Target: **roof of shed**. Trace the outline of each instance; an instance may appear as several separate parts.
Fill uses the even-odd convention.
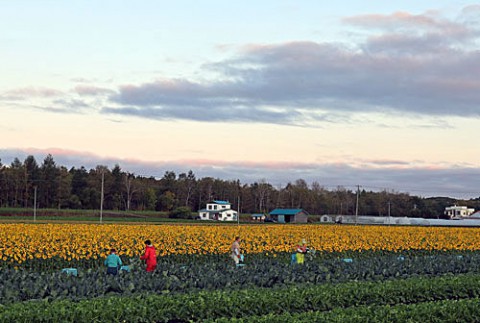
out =
[[[295,215],[301,212],[307,213],[302,209],[286,209],[278,208],[276,209],[275,209],[268,214],[273,215]]]

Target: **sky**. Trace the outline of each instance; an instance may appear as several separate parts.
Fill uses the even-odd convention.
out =
[[[49,153],[60,166],[93,168],[97,165],[120,166],[122,170],[143,176],[162,177],[166,171],[185,172],[192,170],[198,178],[209,176],[226,180],[240,180],[243,184],[265,181],[279,188],[298,179],[318,183],[328,189],[343,188],[401,192],[423,197],[444,196],[462,199],[480,197],[480,158],[478,138],[480,115],[480,5],[467,1],[345,1],[285,1],[281,0],[245,1],[196,0],[162,1],[94,1],[0,0],[0,161],[7,166],[17,157],[22,160],[32,154],[40,164]]]

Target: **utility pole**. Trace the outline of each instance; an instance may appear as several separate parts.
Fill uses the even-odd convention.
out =
[[[37,200],[36,202],[37,198],[37,186],[34,186],[34,213],[33,211],[34,218],[34,222],[36,222],[36,210]]]
[[[103,210],[104,192],[104,172],[102,169],[101,191],[101,195],[100,208],[100,223],[102,223],[103,219]]]
[[[355,224],[357,224],[358,220],[358,211],[359,199],[359,195],[360,189],[359,191],[360,186],[358,184],[357,187],[356,202],[355,219]]]
[[[239,226],[240,212],[240,196],[238,196],[237,211],[237,226]]]

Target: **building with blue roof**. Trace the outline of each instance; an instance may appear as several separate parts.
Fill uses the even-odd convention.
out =
[[[307,223],[308,221],[308,214],[305,210],[301,209],[289,209],[277,208],[270,212],[269,215],[272,220],[277,222],[280,223]]]

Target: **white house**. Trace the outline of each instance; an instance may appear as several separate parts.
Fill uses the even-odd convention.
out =
[[[445,215],[449,216],[450,219],[459,219],[463,217],[468,217],[473,214],[475,210],[473,208],[469,208],[465,206],[459,206],[453,205],[455,206],[446,207],[444,213]]]
[[[230,221],[237,221],[238,212],[230,208],[232,204],[227,201],[216,200],[206,204],[206,208],[198,211],[200,220],[209,220]]]

